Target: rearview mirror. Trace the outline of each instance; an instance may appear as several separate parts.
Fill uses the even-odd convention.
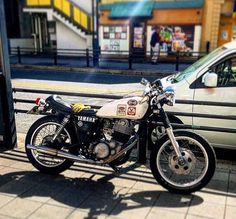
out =
[[[147,80],[144,78],[142,78],[140,83],[143,85],[147,85],[149,83],[148,80]]]
[[[218,76],[217,74],[213,72],[211,72],[207,73],[204,77],[204,85],[207,87],[216,87],[217,85],[218,80]]]

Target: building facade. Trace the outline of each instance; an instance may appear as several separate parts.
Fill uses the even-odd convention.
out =
[[[161,27],[162,45],[162,53],[167,54],[173,51],[178,51],[193,52],[206,51],[207,44],[210,45],[210,51],[219,46],[236,38],[236,24],[235,5],[234,0],[141,0],[100,0],[99,9],[99,42],[101,49],[110,53],[127,54],[133,52],[143,56],[150,54],[150,39],[153,32],[153,28],[157,26]],[[38,51],[49,48],[66,49],[79,49],[92,48],[93,17],[92,16],[92,2],[97,0],[18,0],[16,5],[13,0],[5,1],[7,15],[9,38],[11,38],[11,46],[33,47]]]

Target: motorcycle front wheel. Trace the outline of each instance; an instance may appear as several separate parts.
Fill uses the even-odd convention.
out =
[[[193,132],[184,130],[177,130],[173,132],[179,145],[181,153],[184,159],[185,163],[180,165],[178,158],[170,141],[167,135],[165,135],[157,142],[155,146],[152,150],[150,156],[150,165],[152,173],[159,184],[171,192],[184,194],[188,194],[193,192],[199,190],[208,184],[214,174],[216,165],[216,157],[213,149],[205,138]]]

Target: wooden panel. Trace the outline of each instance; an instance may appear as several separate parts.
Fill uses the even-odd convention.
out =
[[[218,46],[220,46],[226,43],[231,41],[232,37],[233,20],[231,17],[221,16],[221,20],[219,30],[218,42]]]
[[[88,19],[86,14],[85,13],[81,11],[81,24],[84,28],[88,29]]]
[[[163,25],[166,24],[170,25],[175,24],[201,24],[202,20],[202,10],[200,9],[163,9],[159,10],[155,9],[154,11],[153,9],[153,18],[149,20],[148,21],[148,25],[163,24]]]
[[[50,6],[51,4],[51,0],[39,0],[39,5],[44,6]]]
[[[26,3],[27,6],[38,6],[39,3],[38,0],[27,0]]]
[[[54,0],[54,6],[58,9],[62,10],[62,1],[60,0]]]
[[[127,25],[129,24],[129,20],[127,19],[109,19],[109,16],[108,18],[110,11],[102,11],[100,15],[100,24],[103,25]]]
[[[62,5],[62,10],[64,14],[70,17],[71,14],[70,9],[70,2],[67,0],[63,0]]]

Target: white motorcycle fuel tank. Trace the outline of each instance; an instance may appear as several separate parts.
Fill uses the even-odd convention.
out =
[[[104,118],[122,118],[135,120],[142,119],[147,111],[148,107],[148,102],[140,103],[142,99],[142,97],[136,96],[134,97],[130,97],[114,101],[111,102],[106,104],[101,108],[98,111],[96,115],[99,117]]]

